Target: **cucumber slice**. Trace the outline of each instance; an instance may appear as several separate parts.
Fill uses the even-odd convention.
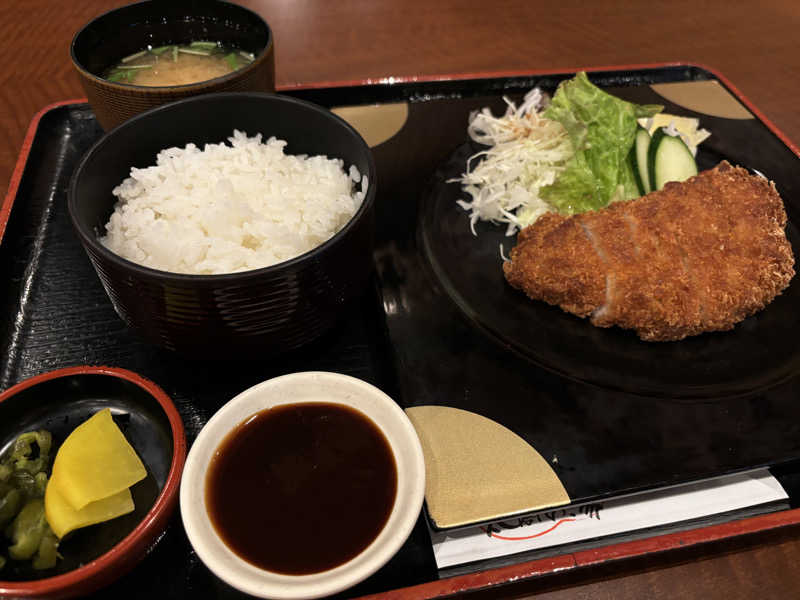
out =
[[[698,170],[694,156],[680,137],[667,135],[661,127],[654,134],[650,143],[648,154],[648,170],[650,180],[653,190],[661,190],[668,181],[683,181],[697,174]]]
[[[646,129],[639,127],[635,135],[634,144],[632,151],[632,164],[636,181],[640,195],[645,195],[653,190],[650,180],[648,168],[648,152],[651,142],[651,137]]]

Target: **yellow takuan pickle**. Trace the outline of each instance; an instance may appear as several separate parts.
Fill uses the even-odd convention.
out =
[[[45,516],[51,528],[57,537],[61,538],[72,530],[113,519],[133,511],[135,506],[129,488],[102,499],[91,502],[79,510],[74,509],[64,497],[58,486],[51,481],[46,488],[45,497]]]
[[[54,462],[50,483],[56,483],[59,490],[72,507],[79,510],[90,503],[123,491],[146,476],[146,470],[137,454],[113,420],[109,409],[103,409],[74,429],[59,449]]]
[[[58,450],[45,493],[45,514],[52,531],[60,538],[75,529],[109,520],[133,511],[135,507],[129,487],[144,478],[147,473],[141,460],[113,420],[109,409],[103,409],[73,430]]]

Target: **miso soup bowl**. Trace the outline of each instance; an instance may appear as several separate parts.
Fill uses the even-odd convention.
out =
[[[212,416],[194,442],[188,456],[180,488],[180,509],[185,531],[197,555],[212,572],[231,586],[253,596],[283,600],[322,597],[350,588],[368,577],[390,560],[406,541],[419,517],[425,490],[425,469],[423,453],[415,429],[403,411],[389,396],[370,384],[346,375],[327,372],[301,372],[270,379],[245,390],[227,403]],[[257,413],[281,405],[307,402],[323,402],[339,404],[355,409],[372,421],[383,433],[392,451],[397,471],[397,489],[394,503],[386,523],[375,539],[359,554],[343,564],[325,571],[304,575],[287,575],[264,570],[242,559],[228,547],[212,525],[207,508],[205,489],[206,475],[213,456],[227,435],[241,423]],[[281,540],[267,534],[264,544],[282,544]]]
[[[118,314],[135,334],[152,343],[193,358],[262,358],[297,348],[321,336],[337,322],[350,303],[363,294],[373,270],[375,166],[369,147],[350,125],[323,107],[281,95],[253,93],[224,93],[194,97],[150,110],[130,119],[101,138],[80,161],[68,188],[68,209],[74,229]],[[193,143],[202,148],[205,143],[221,143],[231,136],[234,129],[287,141],[286,154],[322,155],[343,160],[345,171],[354,165],[370,181],[361,207],[344,227],[323,244],[291,260],[255,270],[216,275],[177,274],[145,267],[118,256],[99,241],[117,201],[111,190],[130,175],[130,168],[154,165],[159,150]]]
[[[184,98],[207,93],[231,91],[274,91],[274,43],[270,27],[257,13],[235,4],[216,0],[146,0],[109,11],[95,18],[78,31],[71,43],[71,59],[90,104],[101,126],[107,131],[136,114],[157,106]],[[218,42],[254,54],[254,62],[227,75],[186,85],[153,87],[107,81],[101,76],[121,60],[149,46],[156,47],[174,44],[185,44],[201,40]]]

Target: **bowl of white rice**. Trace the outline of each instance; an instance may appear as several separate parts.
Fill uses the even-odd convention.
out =
[[[67,203],[73,226],[118,314],[137,335],[155,344],[195,357],[269,356],[307,344],[333,326],[351,301],[362,295],[373,268],[375,164],[367,144],[351,126],[325,108],[286,96],[257,93],[223,93],[196,97],[159,107],[138,115],[103,136],[83,157],[70,183]]]

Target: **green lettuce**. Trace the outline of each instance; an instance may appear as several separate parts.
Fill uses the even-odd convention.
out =
[[[565,127],[575,153],[554,183],[541,189],[541,197],[561,213],[570,214],[603,208],[613,201],[633,198],[639,195],[632,166],[628,157],[634,142],[638,118],[654,116],[664,108],[659,105],[637,105],[612,96],[591,83],[586,73],[580,72],[575,77],[560,84],[550,104],[543,114],[546,118],[560,122]]]

